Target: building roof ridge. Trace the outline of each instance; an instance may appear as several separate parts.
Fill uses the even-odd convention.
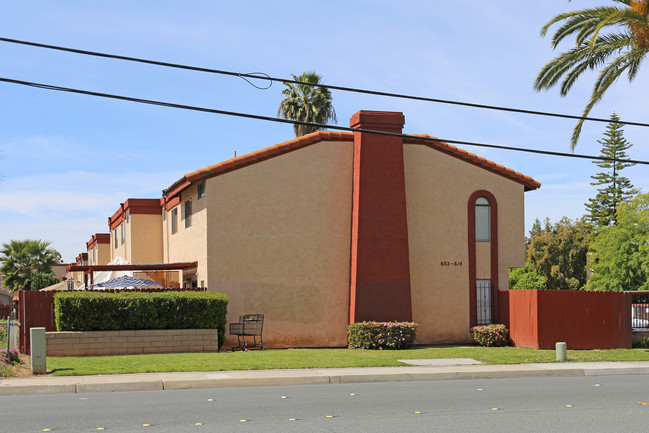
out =
[[[315,131],[315,132],[231,158],[209,166],[198,169],[185,175],[163,190],[163,202],[183,191],[193,183],[224,173],[238,169],[322,141],[353,141],[355,133],[344,131]],[[420,144],[455,157],[524,185],[526,191],[534,190],[540,188],[541,184],[532,178],[514,170],[442,141],[429,141],[438,138],[427,134],[408,134],[403,140],[404,144]]]
[[[353,133],[340,131],[315,131],[315,132],[260,149],[238,156],[229,159],[188,173],[163,191],[163,197],[168,197],[176,194],[182,191],[192,183],[205,179],[264,160],[277,156],[290,151],[323,141],[353,141]]]
[[[408,138],[404,138],[404,144],[421,144],[463,160],[477,166],[515,181],[524,185],[526,191],[535,190],[541,187],[541,183],[532,178],[514,170],[472,153],[445,142],[441,140],[437,141],[430,141],[430,139],[439,139],[437,137],[426,134],[411,134]]]

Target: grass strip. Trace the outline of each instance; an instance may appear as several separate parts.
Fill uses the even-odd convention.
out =
[[[469,358],[488,364],[510,364],[555,362],[555,351],[508,347],[489,348],[481,347],[443,347],[433,348],[391,351],[352,350],[344,349],[291,349],[256,351],[229,353],[194,353],[85,357],[47,357],[47,366],[53,376],[144,373],[151,372],[179,372],[278,369],[404,366],[398,359],[463,358]],[[611,350],[568,350],[568,362],[617,361],[649,361],[649,349],[615,349]]]

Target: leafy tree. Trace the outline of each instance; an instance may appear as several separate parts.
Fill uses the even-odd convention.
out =
[[[640,194],[633,199],[620,205],[618,209],[618,222],[616,226],[608,226],[603,228],[595,234],[591,247],[591,259],[589,265],[594,272],[585,288],[589,290],[611,291],[634,290],[649,290],[649,194]]]
[[[636,164],[622,161],[627,158],[626,152],[632,145],[623,137],[623,125],[618,123],[619,117],[614,113],[611,117],[612,122],[607,127],[604,140],[597,140],[602,145],[601,156],[612,159],[613,160],[597,160],[592,162],[605,170],[591,177],[594,181],[590,185],[599,186],[597,195],[589,200],[585,205],[588,211],[586,219],[596,228],[617,224],[616,208],[623,202],[627,201],[638,192],[627,178],[619,174],[625,168]]]
[[[279,118],[321,124],[325,124],[330,120],[337,123],[337,118],[332,103],[332,98],[331,93],[327,87],[318,86],[322,77],[313,71],[302,73],[299,77],[292,74],[293,79],[302,83],[310,83],[306,84],[282,83],[287,87],[281,92],[284,99],[279,106],[277,114]],[[316,131],[321,128],[309,125],[294,124],[294,130],[296,137],[302,136]]]
[[[34,272],[31,277],[30,290],[40,290],[44,288],[61,282],[62,281],[51,272]]]
[[[564,217],[554,225],[547,218],[541,233],[532,236],[526,253],[526,265],[535,273],[541,276],[547,289],[578,289],[585,285],[587,280],[586,266],[589,240],[589,235],[586,224],[583,220],[572,221],[568,218]]]
[[[510,269],[509,276],[509,288],[517,290],[526,289],[545,289],[544,278],[533,270],[528,262],[524,268],[520,268]]]
[[[538,218],[536,218],[530,231],[528,236],[525,237],[525,249],[527,250],[528,247],[530,243],[532,237],[542,234],[542,227],[540,222]]]
[[[61,261],[61,256],[59,252],[54,249],[49,248],[50,242],[39,240],[24,240],[20,241],[12,240],[7,243],[3,243],[0,253],[0,272],[3,277],[3,285],[12,293],[20,289],[28,290],[31,288],[32,276],[35,272],[51,273],[51,266]]]
[[[554,50],[567,37],[575,36],[575,47],[561,54],[552,60],[541,69],[534,83],[534,88],[538,91],[554,87],[561,79],[560,90],[561,96],[565,96],[569,91],[576,80],[587,70],[600,70],[591,95],[583,113],[584,117],[588,116],[593,107],[602,97],[607,89],[625,72],[630,82],[634,79],[644,58],[649,51],[649,0],[611,0],[622,6],[602,6],[559,14],[550,20],[541,30],[541,35],[545,36],[548,31],[554,24],[561,23],[552,38],[552,46]],[[577,144],[584,120],[580,119],[572,133],[571,146],[573,150]],[[604,34],[605,29],[610,31]]]

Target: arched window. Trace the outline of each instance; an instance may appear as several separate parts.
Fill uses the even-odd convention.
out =
[[[484,197],[478,197],[475,203],[475,240],[479,242],[487,242],[491,241],[491,228],[490,213],[491,215],[490,203],[488,199]]]

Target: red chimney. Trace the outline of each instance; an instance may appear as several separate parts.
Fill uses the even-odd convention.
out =
[[[368,133],[354,132],[354,151],[350,299],[350,323],[365,321],[412,321],[412,315],[404,167],[402,138]],[[350,122],[351,128],[397,133],[401,133],[405,119],[401,112],[360,111],[353,115]]]

